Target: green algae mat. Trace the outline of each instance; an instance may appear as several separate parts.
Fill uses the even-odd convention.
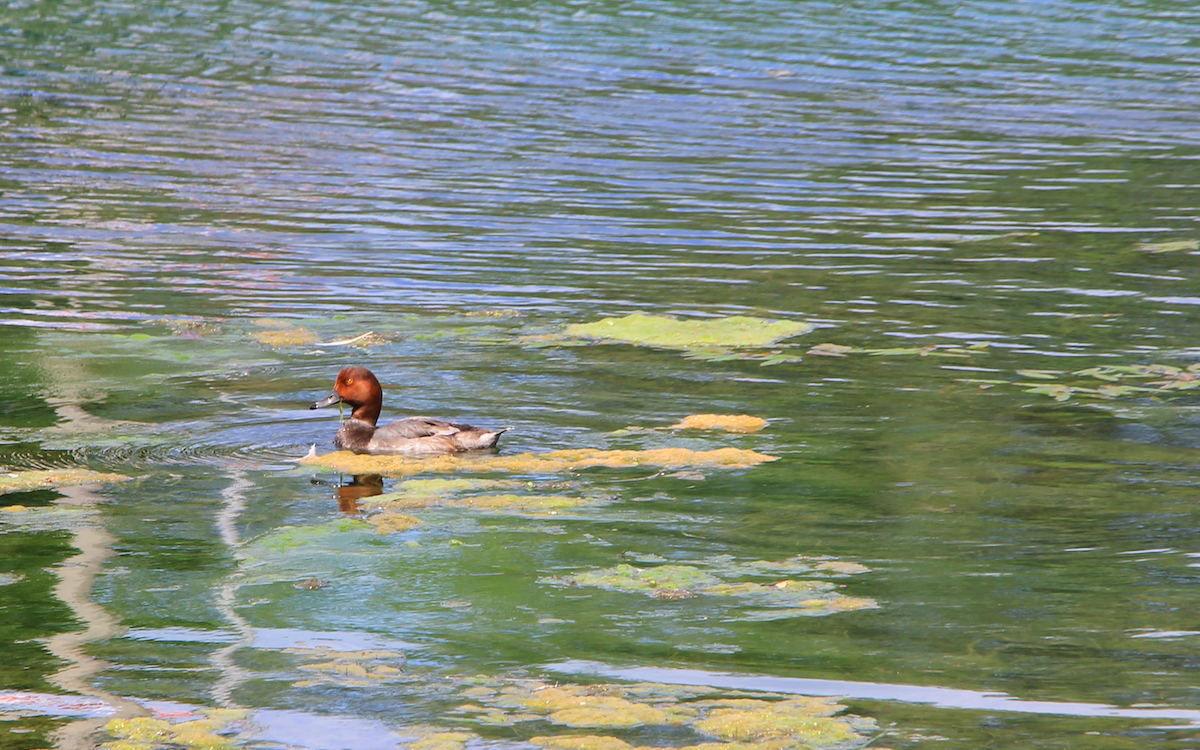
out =
[[[563,332],[570,338],[626,343],[668,349],[688,349],[706,347],[760,348],[770,346],[783,340],[811,331],[813,326],[804,322],[765,319],[740,316],[712,319],[682,320],[660,315],[633,314],[620,318],[605,318],[595,322],[568,325]]]
[[[501,727],[513,727],[533,745],[564,750],[629,750],[646,747],[645,730],[671,731],[674,750],[841,750],[865,746],[880,731],[873,720],[844,713],[845,707],[832,698],[800,697],[644,682],[575,684],[486,676],[438,680],[407,673],[396,665],[403,663],[401,654],[387,651],[333,652],[316,649],[288,649],[289,654],[305,662],[297,667],[309,675],[293,685],[304,688],[330,686],[425,689],[445,694],[452,707],[445,712],[444,721],[457,726],[423,727],[413,733],[410,750],[456,750],[485,743]]]
[[[703,468],[724,469],[742,469],[778,459],[772,456],[745,449],[727,447],[707,451],[673,448],[638,450],[612,450],[578,449],[511,455],[479,456],[451,455],[420,457],[392,455],[360,455],[345,451],[304,457],[300,463],[350,474],[378,474],[392,476],[405,476],[428,472],[440,473],[455,472],[501,472],[547,474],[596,467],[623,468],[646,466],[668,469]]]
[[[538,582],[565,588],[596,588],[608,591],[639,594],[666,601],[707,597],[723,599],[735,607],[742,605],[758,608],[729,612],[732,618],[749,621],[779,620],[794,617],[826,615],[839,612],[878,608],[878,604],[871,598],[844,596],[830,581],[789,578],[764,582],[727,580],[732,577],[827,574],[846,575],[867,572],[868,568],[859,564],[797,556],[780,562],[762,561],[738,562],[730,558],[718,557],[692,564],[668,564],[646,567],[625,564],[573,574],[542,577]]]
[[[55,469],[12,472],[0,472],[0,494],[86,484],[103,484],[126,481],[131,477],[113,473],[103,473],[82,469]]]

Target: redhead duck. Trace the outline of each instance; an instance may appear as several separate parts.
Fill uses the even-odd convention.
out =
[[[398,420],[381,427],[376,427],[382,404],[382,388],[373,373],[364,367],[346,367],[337,374],[334,390],[329,396],[311,405],[309,409],[317,409],[344,402],[354,408],[351,416],[342,424],[333,441],[337,447],[357,453],[380,454],[442,454],[474,449],[493,448],[506,428],[494,431],[425,417],[415,417]]]

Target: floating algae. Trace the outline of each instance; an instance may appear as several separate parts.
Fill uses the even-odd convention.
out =
[[[669,349],[690,349],[700,347],[725,347],[758,348],[770,346],[782,340],[812,331],[813,326],[807,323],[738,316],[714,319],[684,320],[658,315],[632,314],[621,318],[607,318],[591,323],[568,325],[565,330],[567,337],[620,342]]]
[[[555,579],[541,579],[541,582],[564,583],[572,586],[595,587],[613,591],[640,593],[661,597],[672,592],[699,592],[723,583],[722,579],[693,566],[683,565],[665,565],[645,569],[626,564],[621,564],[614,567],[584,572]]]
[[[668,448],[644,450],[609,450],[583,449],[563,450],[537,454],[527,453],[509,456],[471,456],[449,455],[422,458],[396,455],[366,455],[342,451],[318,456],[310,455],[300,459],[300,463],[321,467],[349,474],[379,474],[393,476],[407,476],[427,472],[469,472],[473,473],[502,472],[541,474],[571,471],[593,467],[625,468],[647,466],[669,469],[700,468],[718,468],[737,469],[748,468],[778,458],[746,449],[728,447],[707,451],[698,451],[680,448]]]
[[[303,327],[290,327],[281,329],[255,332],[250,335],[260,343],[272,347],[299,346],[314,344],[321,339],[315,332]]]
[[[538,510],[555,510],[572,508],[592,502],[589,498],[554,495],[530,495],[505,494],[501,495],[490,495],[472,496],[455,500],[448,507],[463,507],[498,510],[505,509]]]
[[[829,343],[824,343],[813,346],[805,353],[812,356],[845,357],[852,354],[865,354],[871,356],[900,356],[913,355],[924,357],[930,356],[960,358],[986,352],[990,346],[986,341],[964,347],[954,344],[934,344],[915,347],[859,348]]]
[[[732,576],[765,575],[788,571],[794,573],[813,572],[822,568],[807,563],[807,558],[794,558],[776,563],[761,561],[738,563],[725,558],[716,558],[708,571],[693,565],[672,564],[646,568],[625,564],[562,576],[542,577],[539,583],[568,587],[589,587],[612,591],[644,594],[660,600],[676,600],[697,597],[723,597],[740,605],[767,608],[743,612],[732,619],[760,621],[832,614],[838,612],[877,608],[877,603],[870,598],[845,596],[837,592],[835,584],[819,580],[781,580],[768,583],[749,581],[728,581],[718,576],[717,572]],[[852,562],[822,569],[836,574],[863,572],[866,568]]]
[[[500,480],[469,478],[433,478],[429,479],[412,479],[404,482],[396,488],[396,494],[402,494],[406,496],[417,496],[432,497],[449,495],[467,491],[482,490],[512,489],[522,487],[524,483],[513,480]]]
[[[648,725],[682,725],[694,712],[671,707],[666,709],[612,695],[591,695],[555,687],[549,687],[537,692],[523,703],[527,709],[547,714],[549,721],[566,726],[596,728],[624,728]]]
[[[457,705],[440,711],[442,726],[400,726],[396,730],[410,738],[401,745],[412,750],[453,750],[463,743],[473,745],[485,741],[467,727],[488,727],[490,739],[498,739],[497,728],[527,725],[512,731],[511,737],[529,738],[534,745],[565,750],[652,750],[640,742],[667,729],[681,750],[782,750],[853,748],[865,745],[877,729],[872,720],[841,713],[846,708],[830,698],[800,698],[765,692],[748,692],[707,687],[653,683],[590,683],[586,685],[499,676],[457,677],[421,670],[405,672],[403,653],[384,649],[344,652],[321,648],[288,648],[283,652],[306,661],[298,667],[304,678],[292,684],[296,688],[337,686],[364,691],[384,691],[394,696],[401,691],[417,696],[434,696]]]
[[[768,424],[767,420],[759,417],[744,415],[697,414],[688,416],[668,428],[677,430],[684,429],[719,430],[735,433],[750,433],[757,432],[765,428]]]
[[[778,561],[754,560],[740,561],[731,555],[717,555],[704,558],[703,564],[720,575],[731,577],[760,576],[789,576],[802,575],[818,572],[825,572],[845,575],[869,572],[869,567],[858,563],[837,560],[831,557],[798,555]]]
[[[551,511],[572,508],[597,502],[594,498],[557,495],[515,494],[489,494],[460,497],[433,495],[408,495],[404,493],[391,493],[372,497],[362,503],[365,508],[394,508],[417,509],[431,507],[454,508],[468,508],[501,511],[505,510],[526,511]]]
[[[298,669],[311,675],[292,684],[296,687],[308,687],[331,684],[346,687],[360,687],[399,682],[409,682],[413,680],[403,669],[407,657],[401,652],[382,650],[371,650],[344,652],[319,649],[292,648],[284,649],[285,653],[315,659],[316,661],[299,665]]]
[[[116,740],[99,745],[105,750],[155,750],[171,748],[200,748],[204,750],[215,750],[236,747],[234,738],[225,736],[217,732],[233,732],[239,729],[238,723],[248,716],[248,711],[232,709],[209,709],[202,712],[207,718],[173,724],[165,720],[145,717],[110,720],[102,729]]]
[[[534,737],[529,740],[531,744],[563,750],[630,750],[634,747],[629,743],[618,738],[604,735],[566,735],[564,736],[542,736]]]
[[[830,698],[784,698],[771,694],[729,693],[702,687],[660,685],[651,683],[570,685],[507,681],[461,691],[471,702],[458,708],[479,723],[497,723],[498,719],[532,713],[524,721],[540,719],[571,728],[621,732],[644,727],[670,727],[693,742],[675,750],[785,750],[851,748],[864,746],[876,728],[872,720],[854,716],[838,716],[846,708]],[[560,750],[651,750],[618,736],[595,734],[542,734],[529,740],[532,744]],[[701,700],[717,692],[723,694],[719,699]]]
[[[113,473],[103,473],[82,469],[56,469],[15,472],[0,472],[0,494],[75,485],[99,483],[111,483],[125,481],[131,477]]]
[[[1135,249],[1140,252],[1151,254],[1159,254],[1183,251],[1193,251],[1200,250],[1200,240],[1178,240],[1174,241],[1154,242],[1144,242],[1139,244]]]
[[[383,535],[411,530],[424,522],[413,516],[395,512],[383,512],[368,516],[366,520],[378,533]]]
[[[465,747],[468,742],[479,740],[478,736],[472,733],[462,732],[434,731],[425,735],[408,745],[409,750],[460,750]]]
[[[785,742],[785,747],[833,747],[844,746],[857,740],[858,735],[849,723],[831,717],[833,705],[819,699],[802,699],[770,703],[763,707],[743,708],[715,708],[706,719],[696,722],[695,728],[702,733],[710,735],[726,742],[750,743]]]
[[[857,563],[842,561],[826,561],[817,563],[814,567],[819,571],[826,571],[843,574],[856,574],[866,572],[870,570],[867,566]]]
[[[999,379],[961,379],[961,382],[976,384],[985,389],[1000,385],[1014,385],[1025,389],[1027,393],[1046,395],[1060,402],[1079,396],[1106,400],[1130,395],[1160,397],[1200,388],[1200,362],[1185,367],[1160,364],[1134,365],[1104,365],[1070,372],[1053,370],[1016,370],[1016,375],[1025,382]],[[1136,386],[1121,381],[1136,381]]]

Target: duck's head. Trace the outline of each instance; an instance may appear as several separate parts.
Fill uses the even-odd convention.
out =
[[[325,398],[312,404],[309,409],[325,408],[343,401],[354,409],[353,417],[366,420],[373,423],[377,420],[382,402],[382,388],[373,373],[364,367],[353,366],[342,369],[337,376],[333,392]]]

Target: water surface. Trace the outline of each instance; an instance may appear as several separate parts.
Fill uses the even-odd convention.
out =
[[[7,747],[40,748],[82,716],[102,725],[106,712],[64,702],[71,693],[172,711],[217,706],[255,709],[265,743],[392,747],[412,725],[457,726],[436,680],[546,676],[572,660],[604,665],[614,680],[639,668],[755,678],[946,689],[1064,707],[1061,716],[981,704],[906,702],[898,692],[852,694],[846,704],[887,731],[876,747],[1191,747],[1199,551],[1195,506],[1200,414],[1190,389],[1053,399],[1022,371],[1197,362],[1200,136],[1195,9],[1163,2],[927,3],[412,2],[399,5],[253,1],[140,3],[12,2],[0,14],[0,462],[13,470],[81,465],[140,477],[131,484],[6,496],[5,503],[92,512],[4,528],[0,687],[63,700],[4,723]],[[437,511],[407,534],[339,533],[352,478],[295,468],[311,444],[328,452],[337,416],[307,410],[349,363],[369,365],[384,382],[391,414],[420,413],[510,427],[503,454],[571,448],[746,447],[781,459],[746,471],[597,470],[521,480],[567,482],[606,501],[556,518]],[[831,581],[879,608],[776,620],[733,616],[710,601],[551,587],[544,578],[617,565],[698,564],[726,554],[744,562],[827,555],[871,570]],[[817,330],[784,344],[802,360],[769,367],[632,346],[528,347],[519,338],[635,311],[698,318],[738,315],[811,322]],[[406,687],[306,682],[304,648],[403,652]],[[693,413],[753,414],[772,421],[754,435],[613,431],[668,426]],[[371,347],[265,344],[261,335],[291,325],[327,344],[375,331]],[[255,564],[289,526],[314,540]],[[894,353],[809,356],[821,342]],[[499,726],[482,732],[490,743],[523,742],[529,732]],[[1109,381],[1062,375],[1045,383],[1098,387]]]

